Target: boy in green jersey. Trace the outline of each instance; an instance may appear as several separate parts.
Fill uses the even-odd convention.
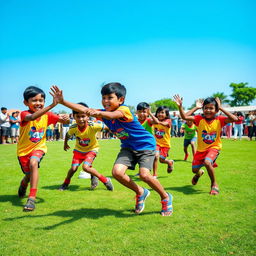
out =
[[[184,161],[186,161],[189,155],[188,150],[188,146],[191,145],[193,157],[196,151],[195,144],[195,143],[197,139],[197,135],[196,132],[197,128],[194,124],[193,121],[186,121],[181,127],[181,132],[184,132],[184,152],[185,154]]]

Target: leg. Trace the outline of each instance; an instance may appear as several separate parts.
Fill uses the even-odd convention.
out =
[[[188,150],[188,146],[184,146],[184,150],[185,156],[184,157],[184,161],[186,161],[189,155],[188,152],[187,148]]]
[[[212,165],[212,162],[208,160],[205,160],[204,164],[206,168],[211,181],[211,190],[210,194],[215,195],[219,193],[219,191],[218,186],[216,181],[214,169]]]
[[[174,170],[173,169],[174,161],[173,160],[169,160],[165,158],[160,157],[159,159],[160,163],[164,163],[168,165],[167,172],[170,173]]]
[[[193,157],[195,155],[196,151],[195,142],[193,141],[192,140],[191,145]]]
[[[159,157],[159,153],[156,153],[155,158],[153,164],[153,176],[155,177],[159,176],[157,174],[158,165]]]
[[[195,174],[192,179],[192,185],[196,185],[197,184],[199,179],[204,173],[204,171],[199,169],[202,167],[194,168],[192,166],[192,172],[195,173]]]
[[[74,174],[77,170],[79,166],[80,165],[74,165],[72,164],[71,168],[69,170],[65,179],[63,183],[59,188],[59,190],[63,191],[67,189],[68,189],[69,183],[70,185],[71,178],[72,178]]]
[[[128,167],[122,164],[115,164],[112,170],[112,174],[115,179],[120,183],[126,187],[132,190],[137,194],[142,195],[144,191],[142,187],[139,186],[125,173]]]

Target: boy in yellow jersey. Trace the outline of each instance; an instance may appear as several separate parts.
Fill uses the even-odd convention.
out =
[[[49,111],[59,103],[53,98],[53,103],[46,107],[44,107],[45,101],[45,93],[41,89],[31,85],[30,87],[26,88],[23,95],[24,97],[24,104],[30,109],[21,112],[20,119],[21,119],[20,126],[20,139],[17,145],[17,155],[22,170],[25,175],[21,182],[18,192],[19,198],[24,198],[29,181],[30,183],[30,191],[26,205],[24,207],[24,211],[33,211],[35,208],[35,203],[39,174],[38,170],[40,162],[47,151],[46,142],[46,130],[49,125],[57,122],[66,123],[70,122],[68,116],[58,116]]]
[[[68,172],[63,184],[60,186],[59,190],[64,190],[68,189],[71,179],[74,174],[77,170],[81,163],[83,162],[82,168],[86,172],[91,174],[91,189],[95,189],[98,184],[98,179],[105,185],[108,190],[113,191],[113,186],[110,178],[108,178],[99,173],[96,169],[91,166],[98,152],[99,148],[99,144],[96,137],[97,132],[104,130],[104,124],[88,122],[89,118],[85,113],[79,112],[73,110],[73,115],[76,123],[71,126],[69,130],[66,134],[64,142],[64,149],[65,151],[69,149],[68,140],[74,135],[76,138],[76,144],[73,153],[72,165]],[[78,104],[88,108],[86,104],[82,102]]]
[[[222,147],[221,136],[222,127],[231,122],[237,121],[237,117],[232,114],[224,109],[221,105],[219,98],[214,98],[210,97],[205,99],[202,104],[198,100],[196,106],[196,107],[191,110],[187,113],[185,113],[182,107],[183,99],[179,95],[175,95],[174,99],[179,108],[182,119],[189,121],[193,121],[197,128],[198,135],[197,144],[197,150],[194,156],[192,166],[192,170],[195,174],[192,180],[192,184],[196,185],[199,179],[204,173],[200,168],[203,166],[205,166],[211,181],[211,186],[210,195],[215,195],[219,194],[219,188],[216,181],[214,169],[216,165],[216,160]],[[203,112],[203,115],[199,115],[191,116],[195,111],[202,108]],[[226,116],[221,115],[217,116],[219,110],[223,112]]]

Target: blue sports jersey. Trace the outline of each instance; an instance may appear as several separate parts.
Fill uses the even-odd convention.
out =
[[[138,120],[136,116],[131,112],[127,106],[121,105],[117,110],[121,111],[124,115],[124,117],[119,119],[113,119],[109,120],[104,118],[102,120],[109,128],[113,134],[121,140],[121,148],[129,148],[133,150],[139,151],[146,150],[155,150],[156,146],[155,140],[152,134],[145,130]]]

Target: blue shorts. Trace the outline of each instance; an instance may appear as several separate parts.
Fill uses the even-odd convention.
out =
[[[193,137],[192,139],[184,139],[184,147],[186,147],[190,144],[192,143],[190,142],[195,142],[197,139],[197,137]]]

